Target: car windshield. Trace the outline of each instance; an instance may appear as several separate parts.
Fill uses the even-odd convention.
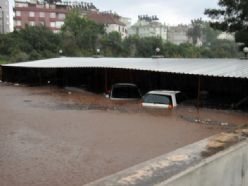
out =
[[[144,95],[144,103],[148,103],[163,104],[172,104],[172,100],[171,96],[167,95],[150,94],[149,94],[148,93],[145,97]]]
[[[115,98],[131,98],[129,99],[135,98],[133,99],[141,98],[141,96],[137,87],[133,86],[116,86],[118,87],[114,87],[112,91],[112,97]]]

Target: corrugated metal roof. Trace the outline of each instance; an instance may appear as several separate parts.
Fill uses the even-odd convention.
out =
[[[125,69],[142,70],[159,72],[163,72],[185,74],[220,77],[244,78],[248,78],[248,60],[232,59],[175,59],[161,58],[157,59],[147,58],[75,58],[63,57],[61,58],[56,58],[36,61],[3,65],[3,66],[14,67],[39,68],[112,68]]]

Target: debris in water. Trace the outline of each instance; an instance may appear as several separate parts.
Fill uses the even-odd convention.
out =
[[[230,124],[223,122],[222,121],[221,126],[228,126]]]
[[[184,120],[189,121],[187,122],[198,124],[202,124],[212,126],[218,126],[231,128],[235,128],[236,126],[236,125],[226,122],[212,120],[208,118],[209,119],[201,119],[197,117],[192,116],[188,116],[183,115],[179,116]]]

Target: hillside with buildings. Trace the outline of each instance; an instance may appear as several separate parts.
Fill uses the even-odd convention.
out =
[[[49,1],[27,0],[15,0],[13,6],[9,0],[2,0],[1,2],[0,14],[3,17],[0,22],[0,31],[6,34],[0,35],[0,63],[41,59],[55,57],[60,55],[71,56],[89,56],[100,55],[108,57],[150,57],[156,55],[160,55],[169,58],[222,58],[239,57],[238,47],[235,43],[232,35],[216,31],[211,28],[208,23],[200,20],[193,20],[191,24],[183,24],[172,26],[161,22],[159,17],[155,15],[139,15],[137,22],[132,22],[131,18],[125,15],[120,15],[112,10],[110,11],[101,11],[101,7],[98,7],[90,2],[62,0],[61,2],[47,3]],[[10,26],[13,21],[13,27]],[[10,31],[15,30],[15,32]]]
[[[1,32],[7,33],[13,30],[19,30],[27,25],[32,26],[36,26],[43,25],[56,33],[59,32],[64,22],[64,20],[69,11],[74,10],[79,11],[81,16],[89,19],[99,24],[104,24],[107,33],[115,31],[121,34],[122,38],[134,35],[138,35],[140,37],[161,37],[164,42],[169,42],[178,45],[184,43],[192,43],[192,39],[188,36],[188,31],[193,25],[186,25],[170,26],[165,23],[161,23],[156,15],[151,16],[147,15],[139,15],[137,22],[131,25],[131,19],[127,17],[124,17],[110,11],[102,11],[92,3],[87,3],[82,1],[72,0],[64,0],[53,4],[49,4],[41,0],[15,0],[14,7],[12,7],[9,0],[4,0],[0,2],[0,9],[2,13],[0,16],[1,22]],[[232,39],[232,36],[223,34],[218,38],[223,39]],[[198,47],[202,43],[199,37]],[[12,8],[13,8],[13,15],[10,13]],[[14,22],[13,26],[9,23]],[[4,15],[4,19],[1,18]]]

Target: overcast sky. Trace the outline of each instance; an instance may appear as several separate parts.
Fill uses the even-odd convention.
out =
[[[146,14],[151,16],[152,15],[157,15],[161,22],[168,24],[168,25],[187,24],[193,19],[200,18],[206,19],[203,13],[206,8],[213,8],[217,7],[218,0],[85,0],[85,2],[93,2],[100,11],[107,11],[111,10],[117,13],[122,16],[131,18],[134,24],[137,20],[138,15],[142,15]],[[15,0],[9,0],[12,2]],[[80,1],[82,0],[77,0]]]
[[[171,25],[175,25],[183,23],[185,24],[190,23],[191,20],[202,17],[203,19],[206,18],[203,13],[206,8],[216,8],[218,0],[86,0],[89,2],[93,2],[101,11],[107,10],[111,10],[116,12],[122,16],[132,18],[132,24],[137,20],[138,15],[148,14],[149,15],[157,15],[161,22],[165,22],[167,24]]]

